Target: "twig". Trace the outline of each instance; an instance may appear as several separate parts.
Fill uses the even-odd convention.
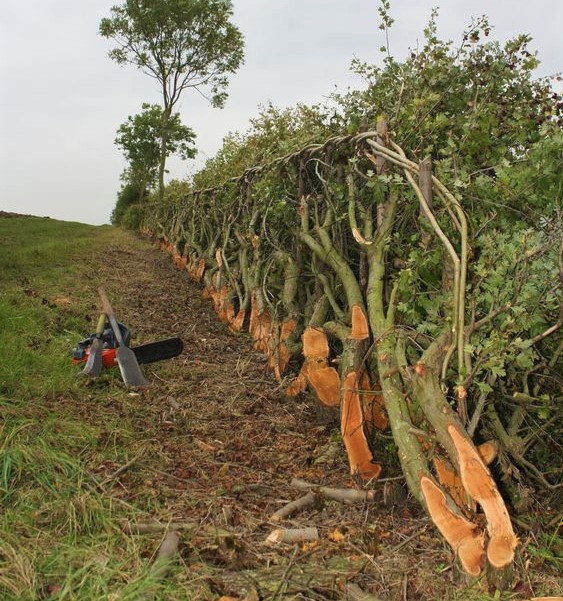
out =
[[[317,497],[316,493],[311,491],[307,494],[287,504],[271,515],[270,520],[275,522],[279,522],[293,514],[315,504],[317,501]]]
[[[424,526],[424,527],[417,531],[415,533],[408,537],[400,543],[389,549],[387,553],[393,554],[413,540],[418,537],[425,532],[428,528],[428,526]]]
[[[297,544],[294,549],[293,553],[283,574],[279,584],[277,588],[272,597],[272,601],[273,601],[277,598],[279,593],[281,592],[284,585],[287,587],[289,574],[292,568],[299,549]]]
[[[144,448],[143,451],[134,457],[129,461],[125,464],[119,468],[109,476],[99,483],[99,486],[103,487],[123,473],[128,469],[145,453]]]

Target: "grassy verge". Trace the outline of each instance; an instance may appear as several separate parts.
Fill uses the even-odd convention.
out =
[[[102,483],[100,466],[122,465],[136,449],[125,392],[100,378],[94,385],[86,386],[76,366],[70,364],[70,352],[74,345],[95,327],[96,315],[92,313],[96,284],[96,261],[103,260],[103,247],[111,244],[136,245],[135,239],[108,226],[98,227],[31,217],[0,217],[0,558],[0,599],[7,601],[131,599],[190,599],[190,586],[173,579],[155,583],[147,569],[159,540],[135,538],[123,532],[122,524],[134,522],[142,516],[142,501],[133,504],[113,493],[111,482]]]

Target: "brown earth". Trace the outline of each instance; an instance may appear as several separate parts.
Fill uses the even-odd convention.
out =
[[[322,412],[314,398],[304,395],[292,400],[284,394],[284,388],[267,369],[264,357],[255,351],[247,334],[234,335],[216,318],[209,301],[202,298],[200,288],[174,267],[169,256],[147,244],[142,253],[137,241],[129,247],[117,246],[104,250],[104,262],[93,264],[92,284],[102,280],[119,318],[133,330],[133,345],[178,335],[184,340],[184,353],[175,359],[142,367],[152,384],[148,392],[123,394],[117,369],[90,386],[108,386],[106,401],[75,406],[88,420],[113,422],[117,411],[136,426],[134,440],[122,441],[119,429],[111,428],[100,437],[99,445],[128,444],[128,462],[96,466],[98,480],[109,482],[113,496],[143,509],[158,524],[182,523],[180,557],[187,579],[202,581],[201,598],[270,599],[374,599],[389,600],[482,599],[482,585],[468,583],[459,571],[450,550],[415,503],[406,498],[400,473],[383,451],[392,441],[389,435],[379,435],[377,457],[385,466],[381,479],[364,487],[375,492],[373,502],[348,505],[326,499],[278,524],[269,518],[277,509],[305,494],[289,485],[292,478],[301,478],[316,484],[341,488],[363,488],[351,478],[339,431],[338,414]],[[316,526],[320,540],[293,545],[269,545],[265,540],[275,528],[298,528]],[[527,584],[518,583],[515,598],[530,597],[533,589]],[[146,545],[153,550],[163,534],[156,534]],[[122,396],[118,404],[110,391],[118,387]],[[92,315],[99,309],[93,294]]]

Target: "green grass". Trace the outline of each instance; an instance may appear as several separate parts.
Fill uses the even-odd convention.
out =
[[[72,390],[76,385],[75,371],[68,361],[69,351],[83,333],[86,304],[71,292],[84,286],[80,281],[80,267],[97,237],[107,236],[111,228],[106,227],[98,228],[81,224],[62,222],[41,218],[0,218],[0,394],[9,397],[30,398]]]
[[[134,507],[112,495],[112,486],[100,487],[94,468],[106,462],[120,466],[138,450],[125,390],[107,385],[103,375],[95,385],[86,387],[77,367],[70,362],[70,349],[95,327],[88,320],[96,321],[96,261],[103,260],[103,247],[114,244],[136,246],[140,243],[128,234],[107,226],[97,227],[33,217],[0,217],[0,600],[5,601],[98,601],[102,599],[136,600],[150,591],[150,599],[205,599],[205,593],[191,593],[191,583],[172,578],[155,583],[147,569],[159,537],[133,537],[122,530],[122,524],[146,517],[140,506]]]

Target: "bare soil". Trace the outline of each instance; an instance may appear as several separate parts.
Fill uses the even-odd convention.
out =
[[[173,265],[170,257],[151,245],[134,241],[129,248],[117,244],[92,258],[93,316],[98,309],[94,283],[103,282],[118,316],[133,332],[133,345],[174,336],[182,337],[185,352],[175,359],[142,367],[152,386],[144,393],[123,391],[118,369],[90,386],[94,403],[85,398],[78,409],[86,419],[115,425],[115,416],[134,424],[135,434],[130,438],[113,425],[100,437],[99,446],[122,445],[129,450],[123,460],[95,466],[99,480],[110,478],[113,496],[142,508],[151,519],[165,525],[171,522],[183,524],[180,556],[187,578],[201,582],[201,598],[270,599],[358,599],[358,589],[345,591],[349,582],[380,600],[485,599],[482,583],[468,583],[458,570],[451,552],[418,505],[401,493],[404,483],[388,449],[391,437],[379,435],[377,457],[385,464],[382,480],[364,485],[351,478],[339,433],[338,414],[323,411],[311,395],[290,400],[268,370],[263,356],[255,351],[247,334],[234,335],[216,318],[209,301],[202,298],[201,289]],[[312,483],[340,488],[365,488],[375,490],[374,502],[348,505],[326,499],[278,524],[269,519],[276,510],[304,494],[289,485],[292,478],[302,478]],[[296,545],[274,545],[264,542],[273,529],[317,526],[320,540]],[[530,598],[537,584],[527,578],[515,585],[512,598]],[[161,534],[147,541],[147,554],[153,552]],[[131,465],[115,476],[115,472],[129,461]]]

